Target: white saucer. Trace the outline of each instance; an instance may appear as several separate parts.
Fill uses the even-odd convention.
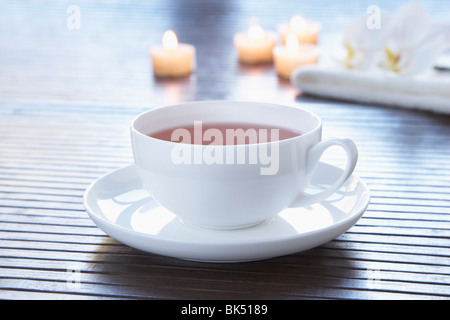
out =
[[[157,204],[142,186],[135,165],[130,165],[111,172],[97,180],[86,190],[84,204],[90,216],[97,226],[113,238],[129,246],[151,253],[189,260],[215,262],[236,262],[266,259],[303,251],[323,244],[336,238],[353,226],[362,215],[368,205],[370,197],[368,188],[357,176],[352,175],[341,189],[326,200],[308,207],[285,209],[273,218],[253,227],[236,230],[217,230],[202,228],[184,223],[172,213]],[[338,176],[342,170],[328,164],[320,163],[312,184],[311,191],[324,188]]]

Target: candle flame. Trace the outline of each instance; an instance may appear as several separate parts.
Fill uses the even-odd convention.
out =
[[[167,30],[164,34],[163,36],[162,43],[164,49],[167,50],[173,50],[177,49],[178,45],[178,40],[176,34],[171,30]]]
[[[289,52],[294,53],[298,51],[299,49],[299,43],[297,38],[295,34],[291,33],[287,35],[286,42],[286,50]]]
[[[262,27],[256,24],[254,24],[249,27],[248,34],[249,40],[252,42],[260,41],[264,39],[265,37],[265,33]]]
[[[305,31],[307,27],[307,23],[305,19],[299,16],[293,16],[290,21],[290,24],[289,24],[292,31],[296,33],[304,32]]]

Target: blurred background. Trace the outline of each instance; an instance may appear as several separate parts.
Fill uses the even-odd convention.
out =
[[[249,67],[239,64],[233,46],[233,34],[247,29],[250,17],[255,16],[266,30],[276,30],[278,23],[287,22],[296,13],[308,19],[320,21],[324,26],[318,42],[323,52],[328,53],[340,45],[340,38],[345,27],[354,19],[365,14],[368,6],[375,4],[383,10],[395,12],[400,5],[409,1],[375,0],[338,1],[334,0],[293,1],[222,0],[86,1],[79,0],[63,1],[10,1],[2,0],[0,5],[0,98],[4,101],[12,100],[41,101],[69,101],[79,103],[147,107],[183,101],[215,99],[236,99],[292,102],[299,93],[286,81],[280,80],[271,66],[259,67]],[[170,81],[154,79],[148,52],[151,46],[160,43],[163,32],[171,28],[177,33],[179,41],[195,45],[197,50],[197,71],[189,77]],[[448,0],[419,1],[435,21],[448,21],[450,17],[450,5]],[[73,5],[79,7],[80,29],[71,29],[66,25],[71,13],[66,11]]]
[[[272,64],[252,66],[239,64],[233,43],[234,33],[246,30],[251,17],[257,17],[263,29],[273,30],[296,14],[324,25],[318,41],[323,55],[331,54],[340,47],[343,30],[355,19],[366,14],[371,4],[392,13],[408,1],[384,0],[151,0],[147,1],[27,0],[0,0],[0,298],[12,299],[43,298],[119,298],[296,299],[300,298],[353,299],[450,298],[450,116],[442,114],[384,106],[328,100],[303,95],[288,81],[278,77]],[[371,202],[362,219],[350,230],[336,240],[307,252],[267,261],[244,264],[207,265],[146,254],[118,243],[96,227],[83,206],[83,196],[87,187],[101,175],[133,162],[129,133],[130,120],[148,108],[186,101],[213,99],[264,101],[307,108],[321,117],[324,123],[323,136],[349,137],[357,144],[360,155],[355,173],[371,188]],[[154,78],[149,52],[149,48],[160,43],[166,29],[174,29],[180,42],[196,45],[197,68],[190,76],[176,79]],[[450,0],[419,1],[433,22],[450,22]],[[69,270],[82,270],[83,277],[80,288],[66,285]],[[336,165],[343,164],[345,157],[338,150],[327,155]],[[79,29],[73,22],[74,7],[79,11]]]

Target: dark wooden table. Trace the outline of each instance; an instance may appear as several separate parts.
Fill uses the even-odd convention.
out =
[[[365,13],[372,1],[348,1],[322,0],[312,2],[282,1],[166,1],[95,3],[91,1],[5,1],[0,1],[0,296],[4,299],[281,299],[449,299],[450,293],[450,117],[426,112],[324,100],[301,95],[290,83],[279,79],[271,66],[249,67],[238,64],[232,42],[233,33],[246,29],[250,16],[257,16],[265,29],[273,29],[297,11],[324,24],[320,45],[332,47],[345,26],[354,18]],[[208,99],[247,100],[273,102],[307,108],[323,118],[325,136],[351,137],[359,147],[360,157],[356,172],[371,190],[371,202],[366,212],[354,227],[335,240],[309,251],[263,261],[234,264],[195,263],[141,252],[117,242],[98,229],[88,216],[82,204],[84,189],[99,176],[132,162],[128,124],[135,115],[152,107],[181,102]],[[176,80],[160,80],[153,78],[148,53],[149,46],[160,42],[162,33],[170,28],[176,31],[181,42],[196,44],[197,52],[197,71],[189,77]],[[450,14],[447,0],[422,2],[434,20],[448,19]],[[74,4],[80,8],[80,29],[69,29],[67,8]],[[383,9],[395,11],[399,2],[382,0],[376,3]],[[80,283],[72,281],[78,275]]]

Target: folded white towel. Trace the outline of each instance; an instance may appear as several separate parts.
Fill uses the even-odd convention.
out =
[[[432,72],[414,77],[403,77],[380,72],[358,71],[323,65],[314,65],[301,67],[292,73],[291,82],[300,90],[305,93],[324,97],[364,103],[370,103],[424,110],[441,113],[450,114],[450,75],[446,72]]]

